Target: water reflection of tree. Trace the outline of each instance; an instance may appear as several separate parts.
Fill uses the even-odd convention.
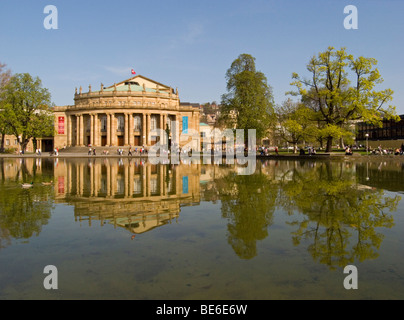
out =
[[[400,197],[387,197],[382,190],[373,189],[356,183],[355,172],[344,163],[336,165],[328,162],[317,163],[313,169],[306,166],[296,167],[290,171],[284,173],[281,183],[282,193],[279,202],[292,216],[296,210],[304,215],[301,219],[295,220],[291,224],[297,226],[297,230],[293,234],[293,243],[298,246],[302,241],[311,241],[308,250],[316,261],[327,265],[331,268],[342,267],[357,260],[361,261],[376,258],[384,235],[376,230],[381,227],[388,228],[393,227],[393,216],[387,212],[396,210]]]
[[[245,176],[238,175],[234,172],[221,179],[217,180],[217,188],[220,194],[222,217],[228,219],[228,241],[238,256],[244,259],[251,259],[257,255],[256,241],[265,239],[268,235],[268,228],[273,222],[273,215],[275,207],[276,195],[276,189],[272,184],[268,177],[261,173]]]
[[[51,211],[53,204],[51,194],[52,190],[50,186],[41,186],[42,176],[36,175],[36,166],[33,170],[34,174],[30,174],[26,167],[25,163],[23,162],[17,172],[16,176],[12,179],[7,179],[4,174],[4,161],[0,161],[0,172],[2,172],[0,181],[1,185],[0,192],[0,248],[9,245],[12,239],[28,239],[40,233],[43,225],[46,225],[51,215]],[[34,186],[29,189],[23,189],[20,184],[23,182],[21,178],[27,181],[34,181]]]

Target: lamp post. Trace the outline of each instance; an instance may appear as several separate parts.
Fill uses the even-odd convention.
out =
[[[369,134],[367,134],[369,133],[365,134],[366,140],[366,145],[367,157],[368,155],[368,150],[369,152],[368,144],[368,140]]]

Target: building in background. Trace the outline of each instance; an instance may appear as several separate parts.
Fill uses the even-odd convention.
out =
[[[100,90],[93,91],[90,84],[88,92],[83,92],[82,88],[75,92],[74,105],[55,107],[55,131],[54,146],[59,148],[77,146],[81,147],[88,146],[100,147],[115,146],[149,147],[160,141],[160,136],[152,132],[156,129],[162,129],[169,133],[170,138],[174,138],[175,131],[181,138],[177,143],[181,146],[193,144],[199,146],[199,108],[191,104],[180,103],[178,90],[142,76],[139,75],[108,87],[101,84]]]
[[[403,143],[404,145],[404,115],[400,115],[401,120],[397,122],[393,120],[384,119],[381,127],[364,122],[357,123],[356,143],[365,146],[368,144],[369,148],[374,149],[379,147],[377,146],[382,146],[384,148],[400,148]]]

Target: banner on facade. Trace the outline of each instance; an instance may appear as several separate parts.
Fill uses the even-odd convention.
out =
[[[64,117],[58,117],[58,134],[64,134],[65,132],[65,121]]]

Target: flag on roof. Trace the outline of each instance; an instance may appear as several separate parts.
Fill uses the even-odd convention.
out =
[[[131,72],[134,76],[136,73],[134,70],[135,69],[132,69]]]

